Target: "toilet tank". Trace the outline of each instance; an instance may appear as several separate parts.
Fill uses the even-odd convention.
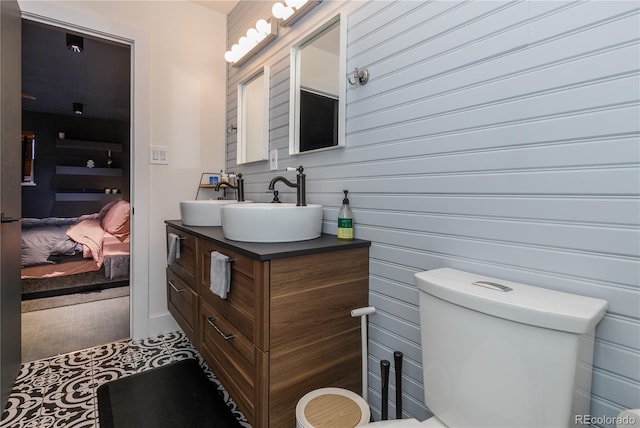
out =
[[[425,399],[428,408],[449,427],[578,427],[576,415],[589,415],[594,335],[595,327],[605,314],[607,301],[570,294],[477,275],[448,268],[442,268],[415,274],[419,295]]]

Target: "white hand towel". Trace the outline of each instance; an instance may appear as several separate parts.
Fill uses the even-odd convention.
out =
[[[180,237],[173,233],[168,233],[168,246],[169,248],[168,253],[167,264],[170,265],[177,259],[180,259]]]
[[[230,289],[231,271],[229,263],[229,257],[216,251],[211,251],[211,258],[210,281],[210,290],[223,299],[225,300]]]

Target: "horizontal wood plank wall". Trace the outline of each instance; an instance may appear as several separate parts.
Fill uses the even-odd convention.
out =
[[[597,329],[591,415],[614,416],[622,409],[640,407],[640,205],[639,13],[637,1],[582,2],[324,1],[291,28],[280,28],[278,38],[242,67],[228,69],[227,122],[236,124],[236,87],[240,80],[262,65],[271,66],[270,149],[278,149],[279,167],[303,165],[307,174],[307,202],[324,205],[324,232],[335,234],[342,189],[349,189],[357,238],[372,240],[370,264],[370,303],[379,310],[370,318],[369,395],[375,419],[379,418],[380,387],[379,360],[391,359],[394,349],[404,352],[404,415],[424,419],[430,415],[423,396],[418,299],[413,274],[442,266],[608,300],[609,311]],[[348,18],[348,70],[367,67],[371,78],[365,86],[347,88],[347,148],[293,156],[288,155],[289,73],[289,47],[339,11]],[[245,173],[247,200],[269,201],[268,179],[283,172],[270,171],[267,162],[236,166],[235,133],[227,137],[227,169]],[[241,2],[229,16],[229,47],[258,19],[270,17],[271,2]],[[294,202],[296,193],[280,188],[282,201]]]

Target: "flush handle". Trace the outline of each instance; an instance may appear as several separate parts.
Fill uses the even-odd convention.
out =
[[[474,285],[483,287],[498,291],[506,292],[513,291],[513,289],[512,288],[498,283],[486,281],[478,281],[471,283]]]

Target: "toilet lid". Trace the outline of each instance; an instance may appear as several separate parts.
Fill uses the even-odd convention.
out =
[[[331,428],[335,427],[346,428],[353,428],[357,426],[361,420],[362,414],[359,405],[351,399],[343,395],[333,394],[324,394],[312,399],[306,406],[304,412],[306,418],[309,423],[316,428]]]

